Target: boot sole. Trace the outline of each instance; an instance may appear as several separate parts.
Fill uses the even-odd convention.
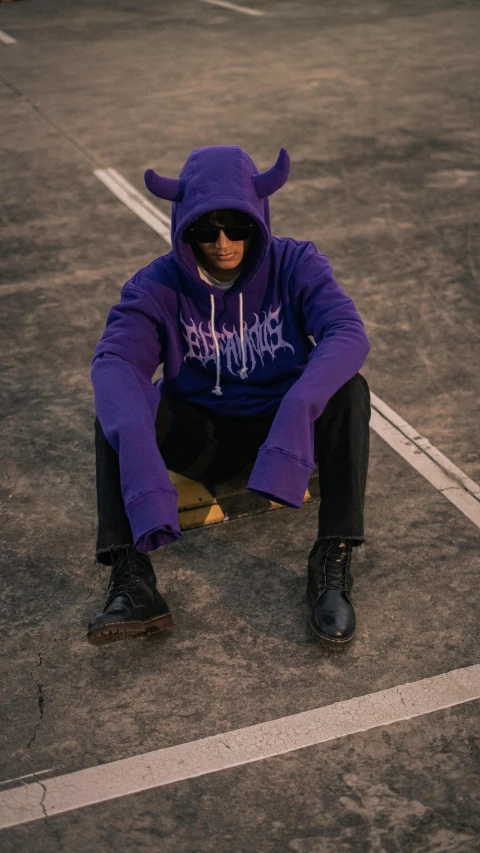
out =
[[[92,630],[87,633],[87,641],[93,645],[102,645],[112,643],[127,638],[134,638],[155,633],[158,633],[172,630],[174,626],[174,622],[172,614],[168,613],[145,621],[123,622],[109,623]]]
[[[353,640],[356,632],[346,638],[336,639],[327,637],[318,631],[311,619],[310,619],[308,623],[311,632],[317,642],[324,647],[333,650],[338,651]],[[308,587],[307,590],[307,601],[313,608],[313,599]]]

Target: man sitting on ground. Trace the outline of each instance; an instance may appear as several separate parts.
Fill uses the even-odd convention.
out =
[[[91,376],[95,391],[98,516],[97,561],[112,567],[105,608],[88,624],[88,642],[98,644],[172,627],[173,618],[158,588],[149,553],[181,536],[176,491],[167,472],[171,470],[211,485],[226,480],[252,463],[247,489],[287,507],[300,508],[317,458],[321,499],[317,535],[308,559],[307,596],[311,606],[310,624],[316,638],[331,649],[343,648],[355,635],[355,614],[350,595],[352,548],[364,541],[363,513],[369,450],[370,395],[367,382],[359,372],[371,347],[353,302],[335,280],[330,263],[311,242],[271,235],[268,197],[287,182],[290,158],[283,148],[274,167],[260,174],[250,157],[239,146],[215,146],[193,150],[177,179],[161,177],[149,169],[144,177],[149,191],[172,202],[172,250],[135,274],[123,287],[121,301],[110,309],[104,334],[95,350]],[[163,379],[151,382],[157,366],[163,365]]]

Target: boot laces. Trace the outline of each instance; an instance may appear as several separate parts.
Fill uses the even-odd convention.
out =
[[[341,540],[331,545],[326,554],[324,565],[325,581],[325,588],[343,591],[348,591],[347,585],[348,579],[349,548],[345,541]]]
[[[107,601],[105,607],[107,607],[116,596],[124,595],[128,596],[133,604],[133,596],[138,589],[139,573],[139,568],[134,559],[127,553],[117,558],[112,568],[109,584]]]

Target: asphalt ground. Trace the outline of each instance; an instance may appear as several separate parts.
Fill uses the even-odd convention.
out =
[[[239,143],[264,170],[285,146],[292,159],[291,179],[271,201],[273,233],[311,240],[332,260],[337,277],[364,319],[372,348],[362,372],[373,391],[478,483],[479,310],[477,93],[479,4],[458,2],[278,2],[254,0],[247,5],[266,13],[260,18],[194,0],[89,2],[24,0],[0,6],[0,28],[18,41],[0,46],[2,284],[0,294],[2,373],[2,708],[0,792],[23,782],[7,781],[48,770],[45,778],[276,719],[478,663],[478,528],[372,432],[366,513],[366,545],[353,553],[358,637],[342,654],[327,653],[309,638],[304,593],[307,555],[315,534],[317,505],[279,511],[192,531],[152,556],[161,588],[175,613],[176,629],[172,637],[93,648],[84,641],[87,618],[101,607],[108,573],[94,564],[95,506],[91,357],[109,309],[126,279],[169,247],[96,179],[95,168],[115,168],[141,191],[147,167],[175,177],[194,146]],[[476,853],[480,846],[478,703],[473,702],[272,758],[6,829],[0,836],[3,851],[251,851],[309,853]]]

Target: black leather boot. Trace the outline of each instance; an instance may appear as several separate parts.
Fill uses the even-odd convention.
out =
[[[97,615],[88,624],[87,641],[94,645],[106,644],[128,637],[135,637],[154,632],[164,631],[173,627],[173,617],[169,610],[167,603],[156,587],[156,578],[149,556],[131,549],[114,554],[106,602],[103,612]]]
[[[350,570],[352,544],[349,540],[339,539],[317,540],[309,556],[308,567],[307,599],[312,607],[310,626],[316,638],[322,644],[332,649],[340,649],[353,639],[355,632],[355,612],[349,595],[353,585],[353,580]]]

